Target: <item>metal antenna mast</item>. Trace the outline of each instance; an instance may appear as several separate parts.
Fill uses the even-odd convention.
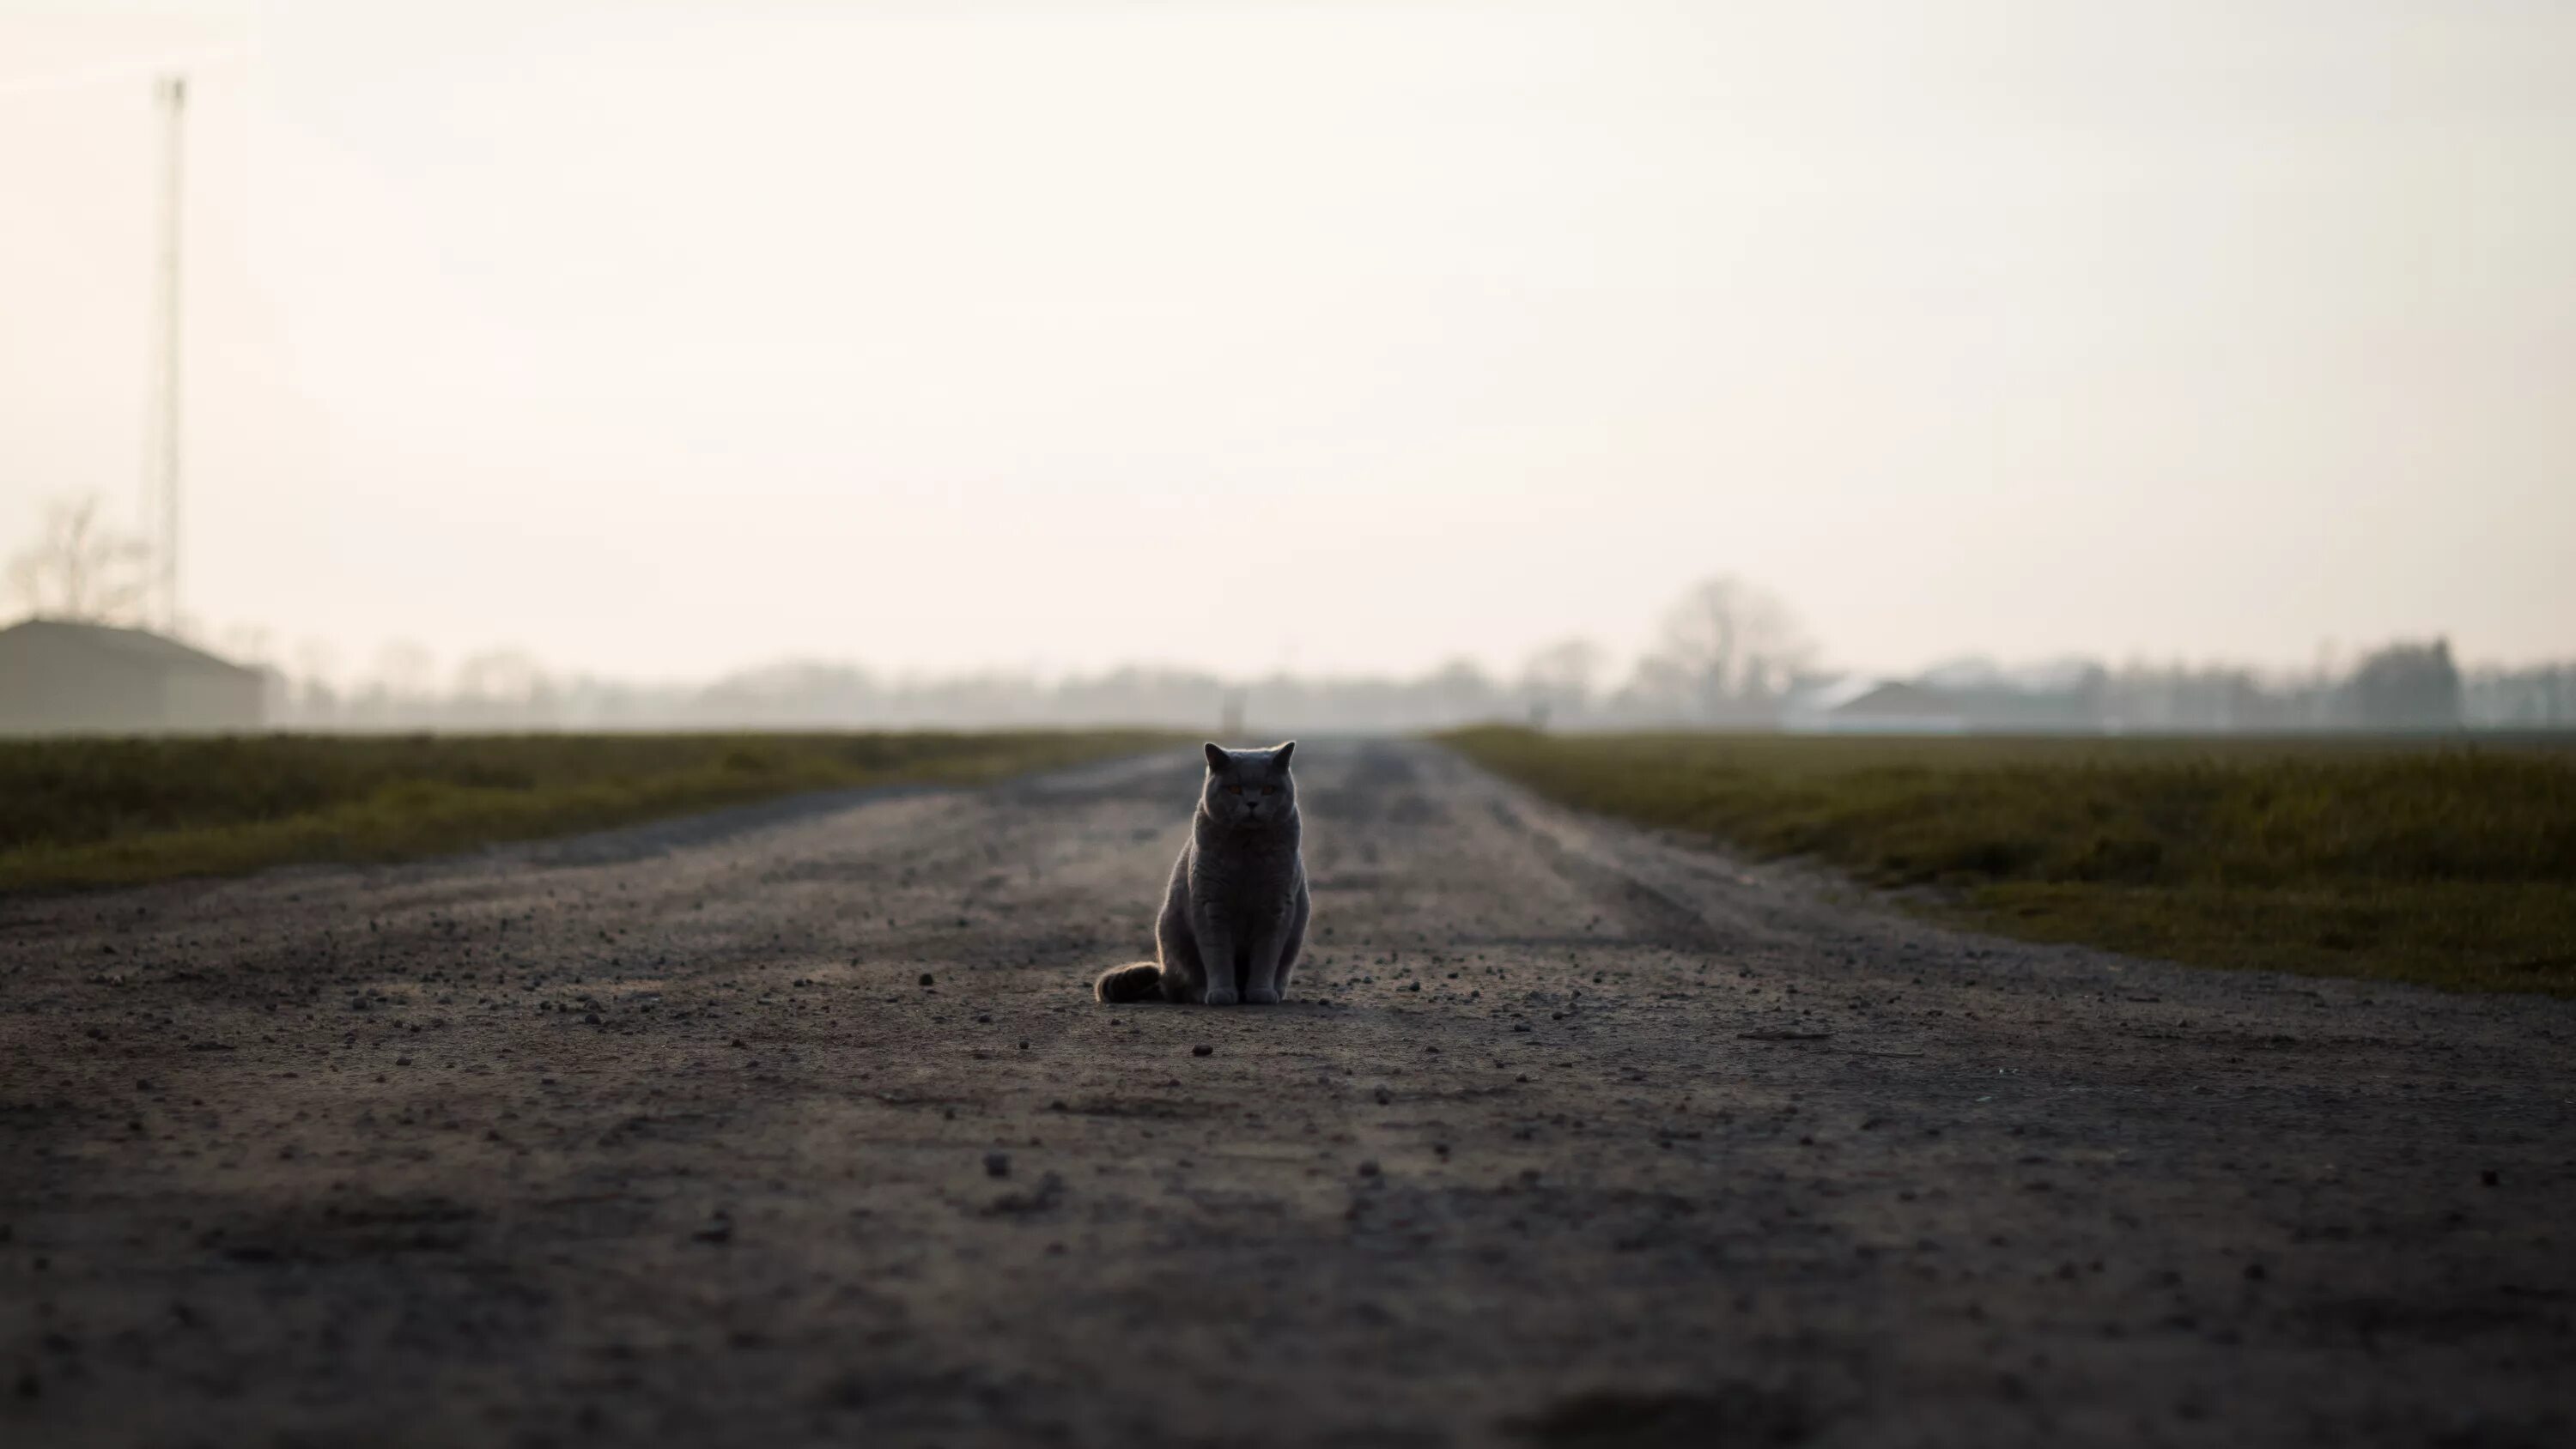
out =
[[[145,453],[147,525],[157,533],[154,552],[157,602],[163,630],[175,633],[179,620],[179,534],[181,437],[181,256],[183,128],[186,82],[184,75],[172,74],[160,77],[154,89],[162,124],[162,186],[157,265],[157,314],[154,320]]]

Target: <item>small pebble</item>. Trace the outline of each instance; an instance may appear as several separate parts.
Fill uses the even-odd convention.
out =
[[[1008,1176],[1010,1171],[1010,1158],[1008,1154],[1000,1151],[995,1151],[984,1154],[983,1163],[988,1176],[995,1178],[1003,1178]]]
[[[1192,1047],[1192,1054],[1197,1057],[1207,1057],[1213,1055],[1213,1045],[1199,1044]]]

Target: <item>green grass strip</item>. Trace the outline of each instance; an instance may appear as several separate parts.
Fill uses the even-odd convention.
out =
[[[2576,996],[2576,743],[2568,740],[2359,739],[1883,738],[1688,734],[1557,736],[1496,727],[1454,733],[1444,741],[1484,766],[1571,806],[1722,841],[1760,856],[1813,856],[1952,922],[2028,940],[2084,943],[2197,964],[2412,982],[2455,990],[2512,990]]]
[[[1176,737],[1136,730],[976,733],[353,736],[274,735],[192,739],[79,739],[0,742],[0,890],[121,885],[185,876],[233,874],[291,862],[374,862],[421,858],[490,844],[603,829],[809,791],[895,784],[967,785],[1170,745]]]

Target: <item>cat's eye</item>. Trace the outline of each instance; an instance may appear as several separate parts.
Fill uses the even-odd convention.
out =
[[[1261,793],[1266,796],[1276,795],[1278,792],[1278,787],[1274,786],[1263,786]]]
[[[1241,795],[1244,788],[1240,785],[1229,785],[1225,787],[1227,793],[1234,795]]]

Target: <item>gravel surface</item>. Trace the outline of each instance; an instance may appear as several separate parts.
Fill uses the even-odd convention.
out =
[[[2561,1445],[2576,1441],[2576,1003],[2218,972],[1944,933],[1796,868],[1756,867],[1551,808],[1422,743],[1313,741],[1299,757],[1316,925],[1288,1004],[1260,1009],[1092,1004],[1091,975],[1142,954],[1199,769],[1194,754],[1089,767],[985,791],[835,799],[426,865],[276,872],[244,881],[0,901],[0,1439],[12,1445],[837,1443],[1783,1445],[2151,1443]]]

